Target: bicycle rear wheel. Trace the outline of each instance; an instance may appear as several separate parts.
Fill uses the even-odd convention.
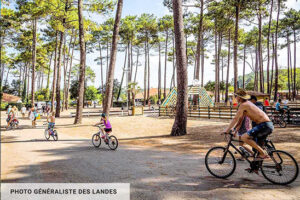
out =
[[[45,129],[44,133],[46,140],[49,140],[50,136],[49,134],[49,130],[47,129]]]
[[[92,142],[94,146],[94,147],[99,148],[101,144],[101,141],[100,134],[97,133],[93,135],[92,138]]]
[[[236,166],[236,161],[233,155],[230,151],[225,152],[227,148],[221,147],[212,147],[207,153],[205,157],[205,164],[208,171],[214,176],[218,178],[226,178],[230,176],[234,173]]]
[[[287,126],[287,122],[283,119],[280,119],[279,121],[279,125],[281,128],[285,128]]]
[[[110,136],[109,138],[108,145],[111,150],[113,150],[117,149],[118,145],[118,141],[116,137],[114,136]]]
[[[265,178],[272,183],[282,185],[284,185],[292,183],[297,177],[299,172],[299,168],[297,163],[295,159],[288,153],[284,151],[278,150],[276,150],[269,153],[271,159],[267,159],[263,161],[261,168],[262,173]]]

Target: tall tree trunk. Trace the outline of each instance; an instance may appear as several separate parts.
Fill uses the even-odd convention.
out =
[[[158,45],[159,57],[158,72],[158,103],[160,106],[161,100],[161,44],[159,40]]]
[[[173,48],[172,52],[173,56],[172,55],[173,59],[172,57],[173,66],[173,70],[171,82],[170,87],[171,90],[173,84],[173,87],[175,87],[175,33],[174,33],[172,38]]]
[[[297,91],[296,82],[297,78],[296,80],[296,73],[297,75],[296,71],[297,67],[296,69],[296,58],[297,60],[296,55],[296,44],[297,40],[296,35],[296,31],[297,30],[293,29],[294,41],[294,87],[293,96],[293,100],[297,99],[296,98],[297,93],[295,92]]]
[[[290,83],[290,64],[289,60],[290,62],[289,56],[290,58],[290,45],[289,36],[287,32],[287,66],[288,82],[288,92],[289,90],[288,95],[288,96],[289,101],[291,96]]]
[[[167,58],[168,44],[168,40],[169,34],[168,36],[168,31],[166,31],[166,39],[165,43],[166,41],[165,46],[165,60],[164,75],[164,100],[166,97],[166,80],[167,66]]]
[[[116,58],[117,50],[117,44],[118,40],[119,30],[120,23],[122,10],[123,0],[118,0],[118,2],[116,14],[114,27],[112,41],[112,47],[111,52],[109,69],[108,74],[108,78],[106,86],[105,97],[105,102],[103,112],[107,114],[109,114],[110,109],[111,105],[113,88],[114,74]]]
[[[146,106],[146,99],[147,83],[147,51],[146,40],[144,45],[145,51],[145,61],[144,76],[144,99],[143,106]]]
[[[243,61],[243,90],[245,87],[245,69],[246,57],[245,53],[246,55],[246,44],[244,44],[244,48]]]
[[[149,43],[147,40],[147,48],[148,60],[147,58],[148,66],[148,80],[147,95],[147,101],[149,105],[150,97],[150,54]]]
[[[62,72],[64,72],[63,77],[63,92],[62,105],[61,110],[63,111],[64,109],[65,101],[65,97],[66,93],[65,95],[66,85],[66,80],[67,70],[66,65],[67,67],[66,63],[67,65],[66,58],[67,60],[66,55],[66,34],[64,34],[64,38],[63,53],[63,67],[64,71]]]
[[[217,61],[218,61],[217,66],[218,67],[217,70],[217,102],[220,102],[220,56],[222,45],[222,33],[219,33],[218,46],[218,51],[217,58],[218,56]]]
[[[239,20],[240,4],[240,0],[237,0],[235,7],[235,27],[234,44],[234,53],[233,51],[234,57],[234,88],[234,92],[236,92],[238,88],[237,82],[238,76],[238,64],[237,60],[238,52],[238,41],[239,33],[238,35],[239,25]]]
[[[259,2],[259,9],[258,13],[259,11],[258,18],[258,30],[259,34],[258,41],[258,56],[259,62],[260,78],[260,92],[264,93],[264,73],[263,66],[262,49],[262,21],[261,10],[261,6]]]
[[[274,34],[272,34],[272,44],[271,42],[272,46],[272,67],[271,78],[270,91],[270,95],[272,94],[273,86],[273,82],[274,68],[275,60],[274,62],[275,58],[275,55],[274,57],[275,53],[275,49],[274,38]]]
[[[106,54],[106,83],[108,79],[108,75],[109,61],[109,40],[107,37],[107,42],[106,47],[107,45]]]
[[[278,89],[278,54],[277,49],[278,43],[277,45],[278,41],[278,33],[279,23],[280,7],[280,0],[278,0],[277,19],[276,23],[275,36],[275,80],[274,97],[274,101],[278,100],[277,99]]]
[[[99,37],[99,46],[100,60],[100,65],[101,79],[102,94],[103,95],[104,86],[103,75],[103,68],[102,55],[101,42]]]
[[[25,68],[25,72],[24,75],[25,73],[24,80],[23,88],[22,95],[22,102],[25,103],[26,96],[27,90],[26,91],[27,87],[27,83],[28,71],[28,66],[26,65],[28,65],[26,62]],[[28,103],[28,98],[27,101]]]
[[[126,87],[129,88],[129,84],[131,81],[130,82],[131,76],[131,55],[130,46],[130,42],[128,42],[127,46],[128,58],[126,74],[128,76],[126,76],[127,78],[127,82],[126,80],[127,84]],[[131,98],[130,97],[130,92],[131,91],[127,90],[127,100],[129,104],[130,107]]]
[[[61,97],[60,92],[61,88],[61,69],[62,51],[62,45],[64,41],[64,48],[66,44],[66,39],[64,39],[64,32],[60,32],[60,40],[58,52],[58,59],[57,76],[56,94],[56,108],[55,117],[60,117],[61,107]],[[68,2],[68,0],[66,0],[65,5],[65,13],[67,13],[69,7]],[[62,21],[62,24],[64,27],[66,20],[65,16]],[[65,64],[65,57],[63,54],[64,58],[64,62],[63,67]],[[65,51],[64,49],[64,53],[65,55]]]
[[[46,88],[49,93],[50,78],[51,66],[53,56],[53,52],[52,52],[50,57],[50,61],[48,70],[47,79],[47,83]]]
[[[273,7],[273,0],[271,0],[271,4],[270,13],[268,26],[267,41],[267,93],[270,94],[271,94],[271,90],[269,82],[270,81],[269,76],[270,76],[269,72],[270,60],[270,32],[272,19]]]
[[[201,87],[205,86],[204,85],[204,61],[205,57],[204,52],[204,37],[202,33],[201,38],[201,52],[200,50],[201,54]]]
[[[84,96],[85,76],[86,54],[85,50],[86,50],[85,46],[84,35],[84,29],[83,11],[83,4],[82,0],[78,0],[78,9],[79,29],[79,34],[80,54],[80,69],[79,78],[78,95],[76,111],[76,114],[74,124],[81,124],[82,122],[82,115]]]
[[[52,87],[51,104],[51,113],[54,109],[55,100],[56,88],[57,72],[56,73],[57,69],[57,58],[58,48],[59,34],[58,36],[59,32],[57,30],[56,33],[56,42],[54,58],[53,77]]]
[[[201,49],[202,40],[201,42],[202,37],[202,33],[203,15],[203,0],[201,0],[200,13],[200,17],[198,29],[197,40],[196,54],[195,65],[194,75],[194,79],[197,79],[199,82],[200,76],[200,65]],[[199,95],[193,95],[193,104],[196,105],[198,104]]]
[[[124,69],[123,71],[121,81],[118,93],[117,100],[118,102],[121,93],[123,82],[125,71]],[[127,68],[126,67],[127,57],[127,52],[128,48],[126,48],[125,51],[124,65],[123,69]]]
[[[36,60],[36,44],[37,40],[36,36],[37,28],[37,19],[35,19],[37,18],[33,19],[32,23],[33,27],[33,35],[32,52],[32,78],[31,95],[31,105],[34,106],[35,96],[35,76]]]
[[[26,95],[27,105],[29,102],[29,90],[30,80],[29,82],[30,76],[30,70],[28,66],[27,79],[27,84],[28,82],[27,86]]]
[[[201,0],[200,11],[200,17],[198,29],[197,42],[196,59],[196,68],[195,79],[199,80],[200,76],[200,63],[201,47],[202,32],[203,22],[203,2],[204,4],[203,0]],[[197,94],[196,96],[198,96]]]
[[[258,58],[259,57],[258,54],[258,46],[256,43],[255,50],[255,71],[254,86],[254,90],[257,91],[258,91],[258,67],[259,63]]]
[[[74,51],[76,43],[76,38],[77,40],[76,35],[77,37],[76,31],[74,37],[74,42],[72,47],[72,51],[70,61],[70,65],[68,75],[68,80],[66,92],[66,98],[68,101],[69,97],[69,92],[70,84],[71,76],[72,66]],[[68,107],[69,105],[67,100],[65,107],[66,107],[66,110],[68,110]]]
[[[215,19],[214,25],[215,23],[214,38],[215,54],[214,58],[215,64],[215,102],[217,102],[218,96],[218,62],[219,64],[218,59],[218,40],[217,23]]]
[[[139,46],[137,49],[137,55],[136,68],[134,80],[135,84],[136,82],[137,72],[138,68],[139,58]]]
[[[225,96],[225,101],[227,104],[228,99],[229,87],[229,79],[230,63],[230,50],[231,34],[231,29],[229,29],[228,34],[228,51],[227,66],[227,70],[226,81]]]
[[[187,70],[186,55],[185,47],[183,18],[182,5],[182,0],[173,0],[173,10],[174,24],[175,40],[177,71],[177,96],[176,111],[175,120],[172,128],[171,135],[175,136],[178,135],[184,135],[188,132],[186,130],[187,122],[188,98],[187,89],[188,91],[188,81]]]
[[[63,106],[66,110],[68,109],[68,105],[69,101],[67,94],[68,88],[68,82],[67,78],[68,72],[68,67],[70,56],[71,45],[74,43],[72,43],[73,41],[74,33],[74,29],[72,29],[71,37],[70,39],[68,51],[67,56],[67,60],[65,64],[65,68],[64,81],[64,97]]]
[[[61,105],[60,103],[61,99],[60,91],[61,79],[61,69],[62,51],[62,45],[64,38],[64,32],[60,32],[60,40],[58,50],[58,55],[57,72],[56,90],[56,106],[55,117],[60,117]]]

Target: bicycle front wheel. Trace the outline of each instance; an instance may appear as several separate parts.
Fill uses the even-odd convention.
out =
[[[50,136],[48,129],[45,129],[44,133],[46,140],[49,140]]]
[[[270,157],[270,159],[265,159],[262,164],[261,169],[263,175],[266,179],[272,183],[282,185],[284,185],[292,183],[297,177],[299,172],[299,168],[297,163],[295,159],[288,153],[284,151],[278,150],[276,150],[269,153]]]
[[[207,153],[205,157],[205,164],[208,171],[214,176],[218,178],[226,178],[230,176],[234,173],[236,166],[236,161],[233,155],[229,150],[226,153],[226,148],[222,147],[212,147]]]
[[[108,145],[111,150],[113,150],[117,149],[118,145],[118,141],[116,137],[114,136],[110,136],[109,139]]]
[[[53,138],[56,142],[58,139],[58,135],[56,130],[54,130],[53,133]]]
[[[93,135],[92,138],[92,142],[94,146],[94,147],[99,148],[101,144],[101,141],[100,134],[97,133]]]

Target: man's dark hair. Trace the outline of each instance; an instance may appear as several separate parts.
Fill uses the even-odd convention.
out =
[[[253,95],[252,94],[250,100],[254,100],[257,101],[257,97]]]
[[[278,101],[280,104],[282,100],[280,99]]]

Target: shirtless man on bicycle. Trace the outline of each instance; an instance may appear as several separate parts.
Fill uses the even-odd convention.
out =
[[[266,113],[265,113],[260,109],[248,100],[250,97],[244,90],[240,89],[235,94],[235,96],[240,105],[239,106],[238,110],[235,116],[225,131],[225,133],[229,133],[230,131],[236,124],[244,115],[248,117],[254,122],[256,123],[256,126],[254,127],[241,137],[242,141],[254,148],[259,152],[257,159],[264,159],[268,157],[267,153],[253,140],[256,139],[259,135],[259,137],[266,136],[272,133],[273,129],[274,129],[273,124],[269,118]]]

